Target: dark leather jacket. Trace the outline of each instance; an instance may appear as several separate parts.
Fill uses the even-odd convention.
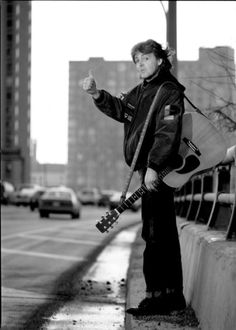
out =
[[[171,165],[179,148],[182,123],[182,116],[184,112],[183,92],[185,89],[175,78],[169,71],[160,71],[158,76],[153,78],[150,82],[145,81],[138,85],[129,92],[120,98],[114,97],[107,92],[102,90],[99,98],[94,101],[97,108],[110,117],[120,122],[124,123],[124,156],[127,163],[130,167],[146,117],[158,88],[163,82],[167,81],[172,83],[164,85],[161,90],[159,100],[149,123],[139,156],[136,163],[135,170],[138,170],[142,168],[149,167],[157,171],[164,169],[167,165]]]

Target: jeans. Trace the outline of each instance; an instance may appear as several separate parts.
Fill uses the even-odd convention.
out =
[[[142,232],[142,238],[146,241],[146,246],[143,255],[143,271],[146,284],[146,291],[165,291],[168,289],[182,292],[183,286],[182,269],[180,249],[176,220],[173,189],[162,183],[161,184],[158,192],[148,192],[142,196],[142,219],[143,223]]]

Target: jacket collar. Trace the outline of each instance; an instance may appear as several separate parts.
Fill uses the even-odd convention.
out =
[[[163,69],[158,72],[149,80],[144,79],[142,86],[143,88],[150,87],[158,85],[160,85],[164,82],[166,81],[170,81],[174,83],[183,91],[185,90],[185,87],[181,84],[178,81],[170,72],[169,70],[165,70]]]

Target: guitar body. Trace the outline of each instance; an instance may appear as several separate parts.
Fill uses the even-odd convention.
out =
[[[178,154],[176,158],[175,166],[171,166],[164,170],[159,175],[162,180],[169,186],[175,188],[181,187],[183,185],[196,173],[203,172],[219,164],[225,157],[227,149],[225,141],[221,134],[209,120],[202,114],[195,112],[184,113],[183,118],[181,140]],[[96,225],[97,229],[102,233],[107,232],[117,220],[120,214],[130,207],[134,202],[147,192],[147,188],[144,183],[142,186],[133,193],[129,198],[124,201],[115,209],[107,213]]]
[[[177,158],[178,167],[174,169],[163,178],[163,180],[168,186],[176,188],[184,185],[195,173],[202,172],[217,165],[224,159],[227,149],[225,141],[221,134],[209,120],[204,116],[196,112],[190,112],[183,115],[183,121],[180,148],[178,154],[178,160]]]

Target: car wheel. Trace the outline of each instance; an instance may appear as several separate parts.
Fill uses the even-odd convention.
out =
[[[44,211],[40,211],[39,213],[41,218],[48,218],[49,216],[49,214],[48,213]]]
[[[72,213],[71,216],[72,219],[79,219],[80,217],[80,213],[79,212],[77,213]]]

